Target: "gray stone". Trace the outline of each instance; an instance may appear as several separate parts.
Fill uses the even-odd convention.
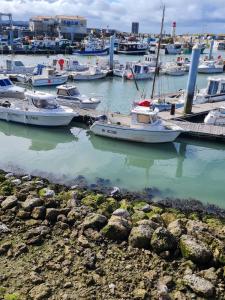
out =
[[[194,292],[202,296],[207,297],[211,297],[214,295],[215,289],[214,285],[209,281],[205,279],[194,274],[190,275],[185,275],[183,278],[184,284],[191,288]]]
[[[27,239],[37,236],[41,236],[45,237],[49,232],[50,234],[50,229],[49,227],[42,225],[44,226],[41,226],[34,228],[31,229],[26,232],[26,237],[25,235],[26,239]]]
[[[21,184],[21,180],[19,179],[15,179],[11,180],[11,183],[17,186],[19,186]]]
[[[125,209],[119,208],[115,210],[112,214],[113,216],[117,216],[122,217],[126,219],[130,217],[130,215],[128,211]]]
[[[191,260],[196,263],[199,264],[204,264],[209,262],[212,257],[212,254],[210,250],[206,244],[200,241],[189,235],[182,235],[180,239],[180,247],[183,258],[184,257]]]
[[[52,190],[48,188],[43,188],[40,192],[41,196],[44,197],[51,198],[55,196],[55,194],[54,190]]]
[[[47,208],[46,211],[46,219],[51,222],[53,222],[57,221],[57,218],[60,213],[61,213],[60,209],[52,208]]]
[[[18,200],[16,196],[12,195],[13,196],[8,196],[1,204],[1,206],[3,210],[10,209],[16,206],[18,201]]]
[[[175,250],[177,246],[176,238],[165,228],[163,227],[158,227],[153,233],[151,240],[151,245],[153,249],[154,250],[158,253],[160,253],[169,250]]]
[[[107,221],[107,218],[103,215],[95,213],[89,213],[85,218],[84,223],[83,221],[83,226],[86,230],[86,228],[91,228],[99,230],[106,225]]]
[[[5,223],[0,222],[0,234],[5,233],[9,233],[10,231],[10,230],[7,225],[3,224]]]
[[[43,200],[42,200],[39,198],[34,198],[29,196],[22,204],[23,209],[26,210],[31,211],[34,207],[41,206],[43,204]]]
[[[31,175],[26,175],[22,177],[22,181],[30,181],[31,179]]]
[[[181,235],[186,233],[185,223],[186,222],[180,219],[178,219],[170,223],[169,224],[167,228],[175,237],[179,238]]]
[[[42,221],[45,217],[46,209],[44,206],[40,206],[38,207],[34,207],[32,211],[31,216],[35,219],[42,219]]]
[[[37,300],[43,300],[48,299],[51,294],[51,289],[47,285],[43,283],[44,284],[41,284],[32,288],[29,293],[29,296],[32,298],[30,299]]]
[[[5,176],[6,180],[7,179],[14,177],[14,174],[12,173],[7,173]]]
[[[112,216],[109,220],[108,224],[102,229],[102,233],[108,238],[114,240],[120,241],[125,240],[127,239],[131,230],[131,224],[127,219],[117,216]]]
[[[132,247],[136,248],[140,248],[149,249],[150,247],[150,243],[153,232],[154,231],[150,226],[146,225],[140,225],[136,227],[133,227],[132,229],[129,238],[129,242]]]

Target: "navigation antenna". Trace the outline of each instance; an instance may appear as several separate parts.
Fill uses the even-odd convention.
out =
[[[151,95],[151,99],[153,99],[155,87],[156,77],[158,75],[159,69],[159,60],[160,48],[162,39],[164,23],[165,11],[165,5],[163,5],[163,11],[161,25],[160,35],[158,45],[157,52],[156,65],[154,75],[152,89]]]

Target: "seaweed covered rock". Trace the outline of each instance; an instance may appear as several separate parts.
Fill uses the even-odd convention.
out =
[[[116,216],[112,216],[109,220],[107,225],[102,229],[102,232],[107,238],[118,241],[127,240],[128,237],[131,230],[131,226],[130,222],[126,219],[121,217]]]
[[[180,246],[181,252],[183,257],[189,259],[198,264],[205,264],[209,262],[212,257],[212,254],[210,250],[206,244],[200,241],[189,235],[182,235],[180,239]]]
[[[129,238],[129,242],[132,247],[136,248],[140,248],[149,249],[150,247],[150,243],[152,235],[154,230],[148,225],[138,225],[140,226],[134,227],[132,229]]]
[[[154,251],[155,251],[158,253],[160,253],[166,251],[175,250],[177,246],[176,238],[165,228],[163,227],[158,227],[153,233],[151,240],[151,245]]]
[[[43,283],[43,284],[38,285],[34,287],[30,290],[29,295],[31,298],[31,299],[35,300],[39,300],[48,299],[51,293],[51,291],[50,287]]]
[[[97,212],[104,215],[108,217],[110,217],[114,210],[115,211],[118,207],[118,203],[114,198],[110,197],[109,197],[105,199],[104,200],[98,207],[98,208]]]
[[[184,284],[191,288],[194,292],[201,296],[206,297],[206,298],[211,297],[214,295],[215,289],[214,285],[209,281],[205,279],[194,274],[190,274],[192,275],[185,275],[183,279]]]
[[[181,235],[186,233],[186,229],[185,226],[186,220],[184,219],[178,219],[170,223],[169,224],[167,228],[175,237],[179,238]]]
[[[101,205],[104,201],[104,196],[101,194],[90,194],[88,195],[81,200],[81,203],[86,206],[89,206],[93,208],[97,209],[99,205]]]
[[[83,225],[84,229],[89,228],[96,229],[94,230],[99,230],[106,225],[107,221],[107,218],[103,215],[102,215],[95,213],[91,213],[87,215],[83,223]]]

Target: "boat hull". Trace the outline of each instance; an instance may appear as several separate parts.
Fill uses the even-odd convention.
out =
[[[57,98],[57,102],[61,105],[69,107],[73,109],[79,108],[84,109],[96,109],[98,105],[99,105],[101,101],[87,101],[81,102],[83,101],[69,100]]]
[[[106,74],[102,73],[104,74],[85,75],[83,74],[75,74],[75,75],[73,74],[72,76],[73,80],[85,81],[94,80],[101,79],[106,77]]]
[[[124,77],[128,80],[134,80],[134,76],[135,78],[135,80],[146,80],[153,79],[153,73],[149,73],[137,74],[133,74],[135,75],[128,73],[130,74],[126,74]]]
[[[148,49],[143,50],[130,51],[122,50],[115,50],[114,53],[117,54],[133,55],[145,55],[147,53]]]
[[[9,108],[0,107],[0,119],[3,120],[7,121],[20,123],[29,125],[44,126],[50,126],[48,127],[57,126],[67,126],[72,120],[74,116],[74,114],[68,114],[64,113],[56,114],[51,113],[39,114],[34,112],[24,111],[13,110]]]
[[[103,50],[89,51],[75,51],[72,53],[76,55],[89,56],[100,56],[107,55],[109,54],[109,50],[108,48]]]
[[[182,132],[178,130],[160,130],[152,131],[141,129],[137,129],[131,128],[124,126],[119,126],[101,123],[99,122],[95,122],[90,128],[91,132],[92,132],[96,135],[122,140],[137,142],[144,143],[162,143],[171,142],[175,140],[179,135]]]
[[[60,77],[56,77],[49,79],[45,78],[41,79],[37,79],[33,78],[31,80],[33,86],[50,86],[63,84],[67,82],[68,78],[68,76],[58,76]]]
[[[158,109],[160,111],[167,111],[171,110],[171,105],[173,104],[169,103],[163,103],[159,104],[153,104],[153,107]],[[182,108],[184,105],[184,103],[179,103],[175,104],[175,109]]]
[[[219,68],[198,68],[198,73],[207,74],[213,74],[222,73],[224,72],[223,67]]]

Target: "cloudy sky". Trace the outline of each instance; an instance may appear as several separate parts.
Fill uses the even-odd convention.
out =
[[[140,32],[157,33],[159,31],[161,16],[161,1],[139,0],[0,0],[0,11],[5,13],[12,12],[14,20],[28,20],[30,16],[39,15],[54,15],[58,14],[73,15],[81,15],[86,17],[88,21],[88,27],[106,27],[107,25],[111,28],[127,31],[130,31],[131,21],[138,21],[140,24]],[[166,10],[165,30],[170,33],[170,26],[173,20],[177,22],[177,33],[197,32],[202,33],[209,32],[220,33],[225,32],[225,0],[165,0]]]

